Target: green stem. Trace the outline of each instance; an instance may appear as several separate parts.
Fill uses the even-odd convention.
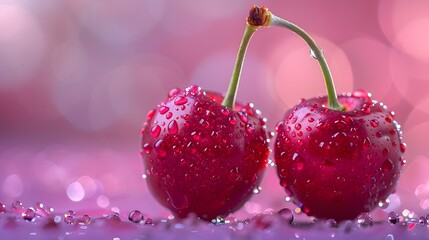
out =
[[[244,34],[241,41],[234,68],[229,87],[225,97],[222,103],[222,105],[232,109],[234,108],[235,100],[240,79],[240,77],[247,47],[251,38],[253,34],[259,27],[257,26],[252,26],[248,24],[247,23]]]
[[[302,29],[296,25],[286,20],[280,18],[271,13],[271,20],[268,25],[278,26],[286,28],[294,32],[300,36],[307,44],[310,48],[312,52],[311,53],[312,57],[316,59],[319,63],[324,76],[327,91],[328,95],[328,104],[331,109],[344,111],[345,107],[339,103],[331,73],[329,67],[325,58],[323,52],[309,34],[308,34]]]

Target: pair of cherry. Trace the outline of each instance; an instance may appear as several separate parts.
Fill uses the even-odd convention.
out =
[[[394,189],[404,162],[402,156],[407,146],[401,142],[401,133],[392,113],[381,103],[371,100],[371,95],[364,91],[337,96],[329,69],[321,50],[310,36],[297,26],[272,14],[267,8],[253,6],[250,12],[231,81],[226,97],[192,86],[183,90],[173,89],[162,103],[148,112],[142,133],[142,152],[149,188],[160,203],[171,210],[177,217],[186,217],[190,212],[206,220],[226,215],[240,208],[250,197],[261,181],[270,151],[265,120],[252,104],[243,105],[235,102],[235,97],[245,53],[252,34],[260,27],[274,25],[288,28],[303,38],[309,46],[315,59],[319,61],[326,83],[328,96],[302,100],[292,109],[287,111],[284,118],[276,127],[277,134],[274,145],[274,157],[281,185],[306,214],[320,218],[342,220],[355,218],[361,213],[370,211],[381,201],[385,200]]]

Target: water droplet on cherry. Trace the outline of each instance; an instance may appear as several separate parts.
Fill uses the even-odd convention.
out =
[[[179,96],[174,100],[174,104],[178,106],[186,104],[188,101],[188,99],[187,98],[182,96]]]
[[[371,121],[370,119],[370,124],[372,127],[376,127],[379,126],[379,122],[377,120],[373,119]]]
[[[401,152],[405,152],[407,148],[406,144],[405,143],[401,143],[400,146],[400,148]]]
[[[151,135],[153,138],[157,138],[160,134],[161,130],[161,127],[158,125],[154,125],[156,126],[152,127],[151,131]]]
[[[155,109],[151,109],[153,110],[149,110],[146,116],[147,120],[150,121],[153,117],[155,113]]]
[[[168,130],[170,134],[177,134],[178,132],[178,123],[174,120],[172,120],[168,125]]]
[[[248,134],[252,134],[254,131],[254,129],[252,125],[250,124],[246,124],[245,129]]]
[[[370,149],[371,145],[371,142],[369,138],[368,137],[364,139],[362,146],[363,150],[365,150],[365,151]]]
[[[169,111],[169,107],[165,106],[161,106],[159,109],[159,113],[163,115],[164,114],[168,112]]]
[[[172,88],[168,94],[169,99],[170,98],[176,96],[180,91],[180,89],[174,88],[173,89]]]
[[[389,159],[387,159],[383,162],[382,167],[383,172],[388,172],[392,170],[394,166],[393,165],[392,161]]]

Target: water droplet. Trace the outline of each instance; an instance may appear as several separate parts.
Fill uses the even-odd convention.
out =
[[[153,118],[153,117],[155,113],[155,109],[151,109],[153,110],[149,110],[146,116],[148,122],[149,121]]]
[[[388,199],[384,200],[383,200],[378,203],[378,206],[383,209],[385,209],[389,206],[390,200]]]
[[[248,122],[248,118],[247,113],[241,111],[239,112],[238,113],[239,118],[243,123],[247,124]]]
[[[34,209],[30,207],[31,208],[26,209],[22,214],[23,219],[26,221],[30,222],[34,220],[36,216],[35,210]]]
[[[363,98],[361,97],[365,98],[369,97],[369,93],[367,91],[363,90],[358,90],[354,92],[353,92],[352,96],[358,98]]]
[[[230,114],[230,110],[229,112],[228,108],[223,108],[221,111],[222,114],[226,116]]]
[[[387,148],[384,148],[382,151],[382,155],[384,156],[388,155],[389,151]]]
[[[296,130],[300,130],[302,126],[300,126],[302,125],[298,123],[294,125],[294,126]]]
[[[373,222],[372,217],[369,213],[364,213],[360,214],[357,218],[357,222],[359,225],[359,226],[363,227],[367,227],[372,226]]]
[[[420,226],[421,225],[426,225],[428,223],[428,219],[424,216],[421,216],[419,219]]]
[[[188,99],[187,98],[182,96],[179,96],[175,98],[174,103],[174,104],[178,106],[186,104],[188,101]]]
[[[106,217],[106,220],[113,222],[117,222],[120,223],[121,221],[121,219],[118,212],[115,212],[115,213]]]
[[[308,120],[308,122],[312,123],[313,121],[314,123],[314,118],[313,117],[309,117]]]
[[[400,146],[400,148],[401,152],[405,152],[407,148],[406,144],[405,143],[401,143]]]
[[[382,167],[383,172],[388,172],[392,170],[394,166],[393,165],[392,161],[389,159],[387,159],[383,162]]]
[[[174,88],[173,89],[172,88],[168,94],[169,99],[171,97],[172,97],[176,96],[180,91],[180,89]]]
[[[171,118],[173,116],[172,112],[168,112],[165,116],[167,120]]]
[[[233,125],[235,125],[237,122],[235,118],[236,117],[230,117],[229,119],[229,123]]]
[[[209,122],[204,119],[200,119],[199,124],[202,124],[200,125],[204,128],[209,128],[210,125]]]
[[[161,106],[159,109],[159,113],[163,115],[164,114],[168,112],[169,111],[169,107],[165,106]]]
[[[64,218],[64,222],[67,224],[73,224],[74,222],[74,217],[72,216],[65,216]]]
[[[152,127],[151,132],[151,134],[153,138],[157,138],[160,134],[161,130],[161,127],[158,125],[154,125],[156,126]]]
[[[362,149],[366,151],[367,150],[369,150],[371,146],[371,142],[369,138],[367,137],[366,137],[363,142],[362,147]]]
[[[255,187],[253,190],[254,195],[255,194],[259,194],[262,190],[262,187],[261,186],[257,186],[259,187]]]
[[[310,55],[312,58],[317,60],[318,58],[317,54],[311,49],[310,50]]]
[[[380,138],[382,137],[382,133],[381,132],[377,132],[376,135],[379,139]]]
[[[83,225],[87,225],[91,223],[91,219],[90,216],[85,214],[85,215],[82,216],[79,220],[79,224]]]
[[[252,125],[250,124],[246,124],[245,129],[248,134],[252,134],[254,131],[254,129]]]
[[[337,227],[337,222],[333,219],[330,219],[326,220],[325,224],[329,227],[333,228]]]
[[[193,95],[199,94],[201,90],[202,89],[198,86],[194,85],[192,86],[191,86],[187,88],[186,87],[186,91],[192,94]]]
[[[134,210],[130,212],[128,216],[129,221],[136,223],[140,223],[144,220],[144,216],[143,215],[140,211],[136,210]]]
[[[201,133],[198,133],[194,131],[194,132],[191,133],[191,137],[192,136],[194,140],[199,141],[201,137],[200,134]]]
[[[373,119],[371,121],[370,119],[370,124],[372,127],[376,127],[379,126],[379,122],[377,120]]]
[[[393,211],[389,213],[388,216],[388,222],[393,225],[397,224],[399,221],[399,214],[397,214],[397,213]]]
[[[278,216],[287,223],[291,224],[292,223],[294,219],[294,215],[292,211],[291,210],[287,208],[284,208],[278,211]]]
[[[151,147],[149,143],[145,143],[143,146],[143,149],[145,153],[149,154],[152,148]]]
[[[176,121],[174,120],[172,120],[168,125],[168,130],[170,134],[177,134],[178,132],[178,125]]]
[[[306,130],[310,132],[311,130],[312,132],[312,129],[309,125],[308,127],[307,125]]]

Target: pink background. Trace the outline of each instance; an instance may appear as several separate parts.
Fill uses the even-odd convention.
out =
[[[396,191],[389,199],[391,203],[387,209],[377,211],[381,214],[394,210],[401,213],[405,208],[419,215],[427,214],[429,206],[429,150],[427,139],[429,132],[429,46],[429,1],[383,0],[344,1],[340,0],[259,1],[123,0],[38,0],[0,0],[0,203],[9,204],[18,199],[28,207],[39,201],[58,210],[84,210],[101,209],[125,212],[135,209],[152,216],[167,216],[169,212],[156,203],[148,191],[142,176],[144,169],[139,155],[140,145],[140,131],[147,112],[163,99],[171,88],[196,84],[207,90],[226,92],[248,11],[252,4],[267,5],[273,13],[298,24],[311,34],[323,49],[332,70],[338,92],[348,92],[359,89],[365,89],[396,113],[396,120],[403,126],[404,140],[409,145],[405,157],[408,163],[404,170]],[[268,128],[272,131],[284,112],[300,99],[325,94],[324,84],[318,64],[310,56],[307,46],[292,33],[275,27],[259,30],[251,41],[237,98],[242,102],[253,102],[268,119]],[[268,167],[262,186],[262,191],[248,202],[236,215],[241,216],[252,215],[270,208],[277,210],[284,207],[295,207],[284,200],[285,194],[279,184],[273,167]]]

